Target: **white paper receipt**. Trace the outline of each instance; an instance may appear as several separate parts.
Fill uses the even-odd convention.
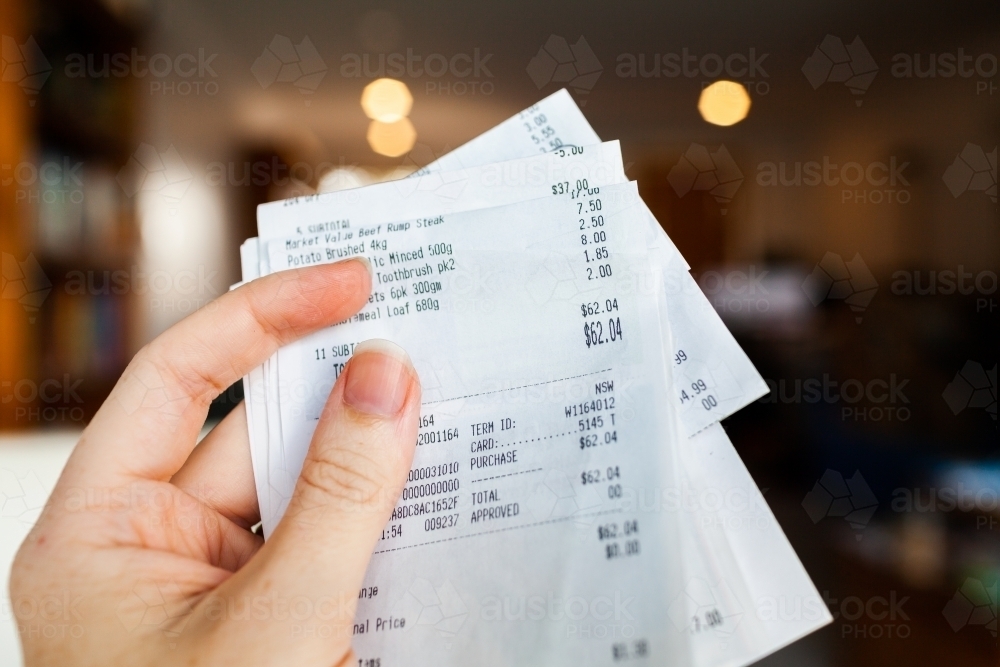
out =
[[[258,210],[259,237],[242,247],[244,279],[363,254],[373,265],[373,289],[368,304],[350,319],[283,348],[246,379],[248,427],[265,536],[283,516],[327,395],[359,342],[373,338],[391,339],[410,353],[424,392],[414,464],[376,548],[359,598],[352,643],[360,665],[671,665],[742,667],[829,622],[829,614],[719,422],[766,392],[765,384],[688,273],[688,265],[626,179],[618,142],[601,142],[567,93],[560,91],[401,181],[265,204]],[[797,600],[819,614],[788,618],[766,614],[768,601]],[[742,501],[718,505],[705,500],[718,496]]]

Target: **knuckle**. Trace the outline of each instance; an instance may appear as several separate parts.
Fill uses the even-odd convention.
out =
[[[300,482],[304,493],[319,495],[321,500],[327,504],[331,502],[346,507],[356,508],[371,507],[379,503],[386,485],[386,480],[377,463],[360,452],[337,448],[329,451],[311,452],[307,457],[300,476]]]
[[[199,363],[191,363],[192,358],[196,360],[201,349],[196,345],[179,346],[176,341],[166,334],[155,339],[142,348],[135,356],[123,376],[130,378],[132,384],[139,383],[143,389],[163,393],[166,400],[170,401],[180,398],[185,398],[206,405],[227,388],[211,373],[204,373]]]

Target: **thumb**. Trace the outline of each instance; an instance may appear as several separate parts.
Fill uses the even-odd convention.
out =
[[[253,595],[280,598],[310,618],[271,622],[260,628],[265,634],[280,633],[273,638],[286,646],[287,664],[339,664],[336,658],[349,656],[354,610],[369,560],[405,483],[415,449],[420,405],[420,382],[407,354],[392,342],[376,339],[359,344],[332,390],[316,430],[286,514],[257,556],[227,583]]]
[[[363,575],[371,552],[399,496],[412,462],[417,433],[420,404],[420,384],[408,356],[402,348],[386,340],[374,339],[358,344],[332,390],[320,419],[289,506],[271,541],[280,544],[292,541],[300,551],[300,540],[308,541],[320,555],[350,543],[349,549],[356,554]]]

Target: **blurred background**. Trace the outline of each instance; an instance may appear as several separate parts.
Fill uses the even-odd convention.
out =
[[[321,177],[354,186],[406,174],[562,87],[567,87],[601,137],[621,139],[629,176],[689,262],[700,284],[773,390],[724,425],[836,618],[832,625],[763,661],[769,665],[997,665],[997,584],[1000,573],[1000,464],[997,417],[1000,221],[997,208],[997,142],[1000,131],[1000,6],[995,2],[686,3],[212,2],[137,0],[6,0],[0,5],[3,69],[0,85],[0,244],[3,282],[0,303],[0,555],[7,563],[43,504],[73,443],[135,351],[171,324],[214,299],[239,279],[238,247],[256,231],[256,204],[314,191]],[[360,103],[364,86],[386,75],[403,82],[414,99],[408,116],[389,124],[368,119]],[[0,655],[18,665],[15,630],[5,594]],[[212,405],[217,420],[243,398],[236,385]]]

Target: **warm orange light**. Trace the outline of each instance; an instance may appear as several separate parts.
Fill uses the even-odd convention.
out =
[[[398,157],[408,152],[413,148],[416,138],[416,130],[408,118],[403,117],[395,122],[389,123],[373,120],[370,124],[367,134],[367,139],[371,148],[376,153],[390,157]]]
[[[748,114],[751,104],[750,97],[745,87],[735,81],[719,80],[703,89],[698,102],[698,109],[703,119],[709,123],[721,126],[731,126],[743,120]]]
[[[361,105],[366,115],[373,120],[385,123],[394,123],[407,116],[411,110],[413,98],[406,84],[398,80],[386,78],[380,78],[367,85],[364,89],[361,99]]]

